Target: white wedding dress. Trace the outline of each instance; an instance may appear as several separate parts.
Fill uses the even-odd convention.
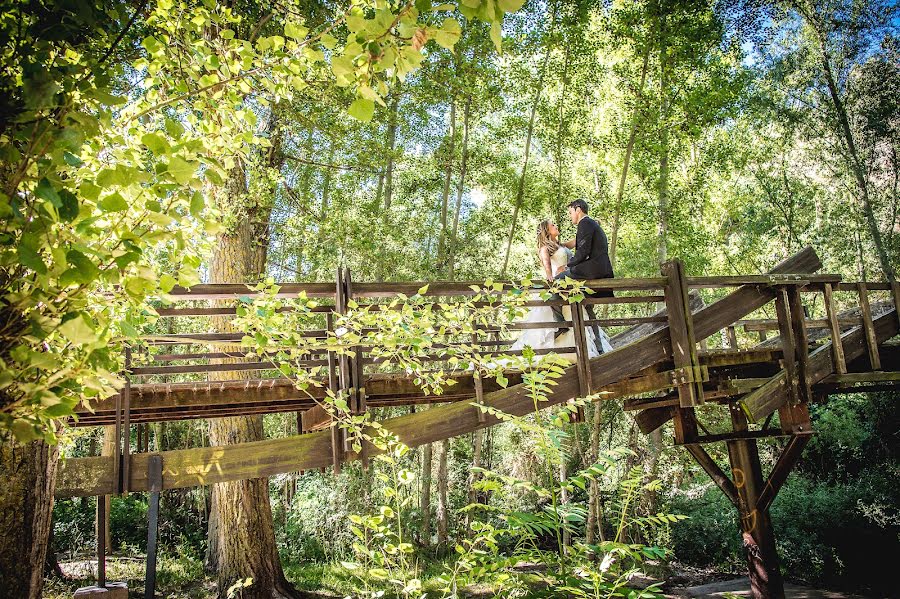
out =
[[[511,347],[510,350],[523,350],[526,346],[536,349],[575,348],[574,332],[571,326],[562,334],[556,337],[557,328],[564,325],[556,325],[551,324],[546,328],[524,329],[519,337]],[[528,323],[546,322],[551,323],[556,320],[552,308],[548,306],[529,307],[527,316],[523,322]],[[566,265],[571,255],[567,248],[561,246],[550,256],[551,268],[555,274],[559,266]],[[586,329],[586,343],[590,359],[600,356],[593,328],[589,325]],[[613,351],[608,337],[603,329],[598,326],[600,334],[600,343],[603,353]],[[561,357],[573,361],[577,360],[574,351],[570,350],[558,353]],[[563,315],[566,320],[571,321],[571,306],[563,306]],[[531,299],[542,300],[540,294],[535,294]],[[545,274],[542,270],[538,275],[540,279],[545,279]]]

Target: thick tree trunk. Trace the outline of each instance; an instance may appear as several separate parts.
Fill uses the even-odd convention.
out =
[[[217,484],[213,490],[210,517],[210,543],[217,573],[219,598],[225,599],[229,587],[239,580],[252,578],[251,586],[243,589],[241,597],[245,599],[270,599],[276,591],[288,596],[299,596],[284,577],[276,546],[269,494],[268,479],[262,478]],[[213,283],[254,282],[264,276],[268,245],[268,222],[271,209],[269,202],[258,203],[247,196],[246,172],[240,163],[231,171],[225,198],[230,207],[242,213],[236,225],[220,236],[210,261],[209,280]],[[209,421],[209,440],[211,445],[227,445],[264,440],[262,416],[213,419]],[[272,145],[266,158],[266,166],[279,169],[283,160],[279,136],[272,122],[270,126]],[[232,328],[229,317],[213,318],[213,327],[219,332],[229,332]],[[238,372],[219,373],[224,378],[235,378]],[[217,373],[210,373],[210,379],[215,381]]]
[[[0,546],[0,597],[7,599],[39,599],[42,595],[44,567],[51,529],[51,519],[58,459],[58,447],[48,445],[41,441],[35,441],[22,445],[8,439],[0,443]]]
[[[456,202],[452,230],[448,269],[450,279],[453,279],[456,264],[455,263],[456,257],[459,250],[458,235],[458,230],[462,199],[464,192],[467,169],[470,114],[472,99],[471,93],[467,98],[464,109],[463,124],[463,137],[461,153],[460,175],[457,187]]]
[[[103,443],[101,451],[101,456],[114,456],[116,452],[115,426],[105,426],[103,429]],[[110,519],[112,496],[106,496],[104,521],[105,525],[105,545],[107,555],[111,554],[112,550],[110,523]],[[95,536],[98,530],[98,523],[95,515]]]
[[[437,528],[437,545],[441,548],[446,547],[448,542],[449,524],[449,514],[448,491],[449,482],[448,469],[449,439],[444,439],[438,443],[438,461],[437,490],[438,494],[436,510]]]
[[[445,171],[440,218],[440,229],[436,262],[439,271],[443,269],[444,263],[446,259],[447,250],[448,224],[448,213],[452,174],[452,170],[455,151],[456,125],[456,97],[454,96],[451,101],[449,132],[450,139],[449,144],[448,153],[445,164]]]
[[[513,240],[517,231],[517,219],[524,197],[525,184],[532,140],[537,111],[544,86],[545,78],[553,47],[553,35],[557,22],[556,16],[559,2],[554,4],[550,28],[548,33],[547,46],[531,109],[526,137],[522,169],[519,176],[511,221],[510,231],[508,237],[502,265],[499,275],[501,278],[505,277],[508,265]]]
[[[422,545],[428,547],[431,543],[432,536],[431,515],[431,494],[433,445],[429,443],[423,447],[422,456],[421,479],[420,506],[420,510],[422,517]]]

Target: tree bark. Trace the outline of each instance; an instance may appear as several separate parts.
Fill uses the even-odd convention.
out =
[[[437,546],[443,548],[448,544],[449,522],[448,488],[449,484],[448,467],[449,439],[444,439],[438,445],[438,464],[437,487],[438,494],[436,510],[437,524]]]
[[[480,478],[480,474],[475,469],[482,468],[482,461],[484,430],[479,428],[473,432],[473,448],[472,469],[469,474],[467,503],[470,505],[476,503],[478,499],[477,491],[475,485]],[[466,527],[467,531],[471,532],[471,518],[473,512],[470,510],[466,512]]]
[[[431,517],[431,493],[433,444],[428,443],[423,447],[422,456],[421,482],[420,503],[420,510],[422,517],[422,545],[426,547],[430,545],[432,536]]]
[[[268,479],[260,478],[218,484],[213,488],[210,519],[210,543],[217,573],[218,597],[226,599],[228,588],[240,579],[252,578],[252,584],[242,590],[242,599],[270,599],[276,591],[289,597],[300,596],[287,581],[284,575],[275,543],[274,528],[269,495]],[[232,171],[225,191],[227,207],[239,212],[237,224],[218,238],[209,266],[209,282],[214,283],[254,282],[265,275],[271,202],[255,202],[256,198],[249,198],[244,165],[239,163]],[[216,446],[252,442],[264,439],[262,415],[209,420],[209,442]],[[279,132],[273,115],[270,128],[272,143],[264,164],[270,168],[280,168],[283,162]],[[233,328],[228,317],[213,318],[212,326],[219,332],[229,332]],[[233,378],[242,374],[249,377],[251,373],[210,373],[210,379]]]
[[[0,443],[0,514],[0,597],[7,599],[39,599],[42,595],[44,568],[52,524],[51,520],[58,459],[58,446],[51,446],[41,441],[19,444],[10,439]]]
[[[455,209],[452,230],[448,269],[451,281],[454,275],[456,256],[459,250],[458,237],[458,230],[462,199],[464,192],[467,167],[470,114],[472,99],[471,93],[469,94],[465,103],[463,119],[463,137],[461,153],[460,175],[457,188],[457,193]]]
[[[448,153],[445,164],[445,173],[440,216],[440,229],[437,254],[437,262],[438,270],[442,270],[447,251],[448,223],[448,215],[449,199],[452,175],[452,171],[455,149],[456,125],[456,97],[452,96],[451,103],[449,131],[450,137]]]
[[[637,91],[635,105],[631,120],[629,137],[627,142],[623,164],[617,188],[609,246],[609,254],[611,265],[615,271],[618,236],[620,227],[621,212],[623,196],[631,159],[636,139],[644,87],[646,82],[648,70],[651,44],[648,43],[645,49],[642,66],[640,83]]]
[[[660,128],[660,149],[658,192],[658,260],[660,264],[667,260],[667,224],[669,159],[668,123],[669,101],[667,63],[666,16],[662,1],[658,5],[659,13],[659,22],[660,102],[659,124]]]
[[[399,85],[392,91],[392,100],[390,106],[390,119],[387,131],[387,151],[388,155],[384,178],[384,211],[388,212],[391,206],[393,186],[394,154],[396,146],[396,138],[398,126],[398,109],[400,93]]]
[[[103,443],[101,451],[101,456],[115,456],[116,450],[115,426],[105,426],[103,429]],[[112,550],[110,523],[112,496],[107,495],[105,505],[105,539],[106,555],[111,554]],[[95,516],[95,535],[98,530],[98,523]]]
[[[530,151],[537,111],[544,86],[545,78],[553,47],[552,38],[557,22],[556,18],[558,6],[558,1],[554,6],[547,42],[547,46],[533,101],[527,130],[522,169],[519,176],[510,229],[502,265],[499,276],[505,277],[510,255],[512,243],[516,232],[518,215],[524,198],[525,180],[529,163]]]
[[[820,56],[830,96],[839,123],[839,135],[847,151],[848,161],[859,191],[859,201],[861,205],[869,232],[876,250],[880,265],[885,275],[892,283],[895,279],[895,275],[885,248],[881,233],[876,220],[873,207],[870,200],[866,168],[858,152],[844,103],[841,97],[831,69],[830,60],[824,35],[809,18],[811,26],[815,29],[820,48]]]

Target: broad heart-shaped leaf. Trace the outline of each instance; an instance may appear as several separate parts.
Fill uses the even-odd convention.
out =
[[[364,98],[357,98],[350,106],[348,110],[349,115],[358,120],[366,122],[370,121],[372,119],[374,112],[374,101]]]
[[[76,316],[67,320],[58,327],[58,331],[67,339],[75,345],[81,345],[93,342],[97,338],[93,328],[82,313],[78,313]]]
[[[452,49],[461,37],[461,28],[458,22],[452,18],[448,18],[444,20],[440,29],[434,32],[434,39],[438,44],[447,49]]]
[[[97,207],[106,212],[121,212],[128,209],[128,204],[122,195],[117,192],[105,196],[99,203]]]
[[[58,192],[61,201],[61,205],[58,210],[60,219],[65,222],[71,222],[78,216],[79,210],[79,204],[77,196],[68,190],[63,189]]]
[[[75,249],[67,251],[66,259],[70,267],[61,277],[61,284],[69,284],[73,283],[84,284],[91,283],[99,277],[101,271],[87,256]]]
[[[143,135],[141,138],[142,143],[155,155],[159,155],[165,152],[168,147],[168,143],[165,138],[158,134],[151,132]]]
[[[504,12],[509,13],[518,11],[523,5],[525,0],[497,0],[498,5]]]
[[[34,192],[36,196],[49,202],[56,208],[60,208],[62,204],[59,195],[52,185],[46,178],[42,178],[39,182]]]
[[[197,166],[177,156],[173,156],[170,161],[168,166],[168,170],[172,175],[176,182],[182,185],[188,184],[192,179]]]

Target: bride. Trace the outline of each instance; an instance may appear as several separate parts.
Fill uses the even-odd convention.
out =
[[[558,241],[559,229],[551,220],[544,220],[538,226],[537,237],[538,255],[541,266],[540,277],[552,283],[556,272],[567,264],[571,256],[569,249]],[[575,348],[574,330],[570,326],[564,333],[556,337],[557,326],[549,323],[548,328],[525,329],[510,349],[521,350],[528,346],[534,349]],[[553,323],[555,319],[552,308],[548,306],[538,306],[529,308],[525,323],[534,323],[538,322]],[[600,353],[596,337],[591,327],[586,327],[585,331],[589,358],[599,357]],[[599,345],[604,353],[612,350],[608,337],[601,327],[597,327],[600,336]],[[576,356],[573,351],[559,353],[560,356],[574,361]],[[571,307],[563,306],[564,319],[571,321]],[[541,299],[539,294],[535,294],[534,299]]]

